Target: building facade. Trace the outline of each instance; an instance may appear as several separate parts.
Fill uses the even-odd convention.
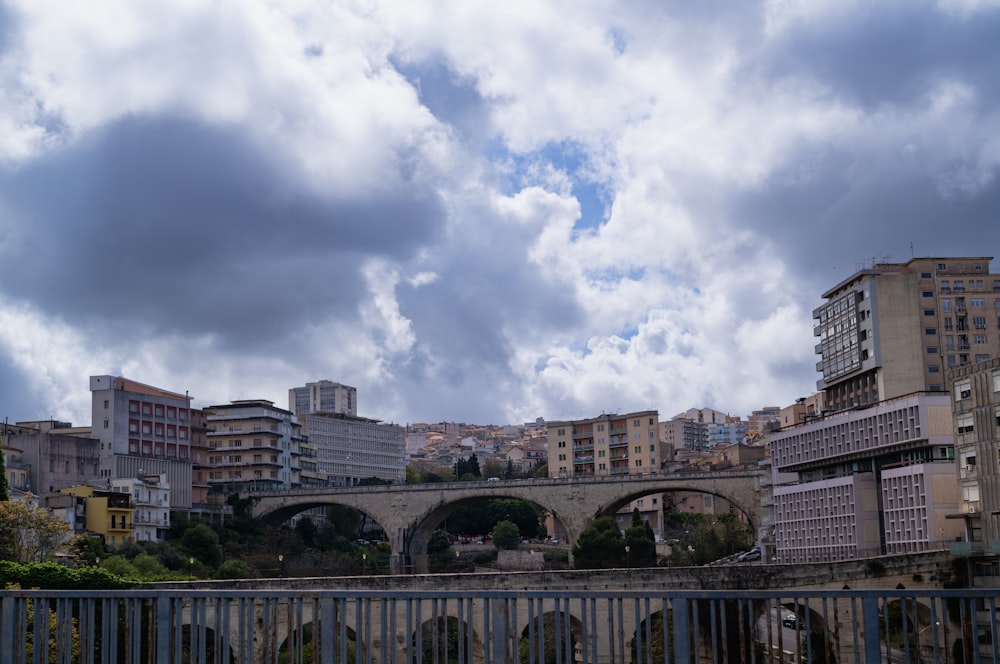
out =
[[[825,303],[812,312],[817,323],[813,331],[819,340],[815,351],[821,356],[816,369],[823,374],[816,387],[825,394],[826,409],[837,410],[868,405],[913,392],[946,390],[946,372],[953,367],[987,359],[1000,351],[1000,274],[990,274],[990,257],[962,257],[958,258],[917,258],[904,263],[881,262],[860,270],[824,293]]]
[[[309,383],[302,387],[289,388],[289,410],[295,414],[314,413],[320,412],[353,416],[357,416],[357,393],[356,388],[327,380],[322,380],[317,382]]]
[[[609,475],[658,472],[662,461],[659,437],[658,411],[643,411],[623,415],[605,414],[595,418],[574,421],[552,422],[548,423],[548,469],[550,477]]]
[[[19,422],[15,425],[8,425],[5,446],[18,451],[17,456],[9,455],[8,467],[19,471],[13,476],[17,481],[17,489],[38,495],[85,483],[106,482],[100,471],[101,456],[100,441],[90,435],[90,428],[73,428],[70,423],[51,420],[29,422]]]
[[[951,543],[951,552],[955,555],[969,560],[973,585],[995,587],[1000,586],[1000,358],[993,358],[975,364],[956,368],[950,372],[956,432],[956,459],[960,490],[960,505],[953,517],[962,524],[962,540]]]
[[[301,487],[300,468],[301,445],[304,441],[301,425],[290,411],[275,407],[271,400],[234,400],[230,404],[211,406],[205,409],[206,415],[209,471],[208,480],[210,492],[227,494],[245,491],[291,489]]]
[[[315,448],[315,469],[335,486],[354,486],[364,479],[373,477],[395,483],[404,483],[407,458],[405,428],[399,425],[384,423],[378,420],[329,412],[297,413],[311,446]]]
[[[100,478],[108,482],[114,479],[164,474],[171,488],[171,508],[190,511],[192,504],[192,469],[191,452],[192,418],[189,396],[172,392],[116,376],[90,376],[90,389],[92,393],[92,416],[91,435],[100,442]]]
[[[147,542],[164,541],[170,526],[170,488],[165,474],[161,475],[149,475],[139,478],[119,478],[111,480],[111,491],[115,493],[123,493],[131,496],[133,539],[138,542]]]
[[[960,507],[949,394],[917,393],[863,408],[834,413],[770,435],[773,480],[774,544],[778,563],[803,563],[854,559],[875,555],[917,552],[943,548],[962,531],[959,523],[946,517]]]

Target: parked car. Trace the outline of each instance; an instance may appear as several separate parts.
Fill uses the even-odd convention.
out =
[[[737,558],[737,562],[747,562],[759,560],[761,559],[761,552],[759,548],[756,547],[741,554]]]
[[[786,627],[795,628],[797,625],[797,616],[793,613],[787,613],[782,620],[782,625]]]

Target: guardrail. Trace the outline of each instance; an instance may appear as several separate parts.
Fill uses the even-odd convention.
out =
[[[882,591],[629,591],[609,592],[513,591],[449,591],[445,592],[292,590],[253,591],[167,590],[100,591],[3,590],[0,595],[0,663],[182,663],[468,664],[561,663],[571,664],[643,664],[709,662],[1000,662],[997,603],[1000,590]]]

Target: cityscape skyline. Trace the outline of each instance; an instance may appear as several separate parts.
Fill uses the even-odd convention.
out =
[[[671,414],[696,405],[739,414],[805,397],[816,389],[811,316],[824,289],[876,260],[996,253],[1000,119],[992,63],[1000,59],[1000,7],[987,2],[843,3],[638,4],[565,8],[553,3],[477,4],[443,16],[431,3],[247,3],[133,6],[98,1],[73,9],[15,0],[0,7],[0,402],[16,418],[84,421],[90,403],[81,385],[90,375],[125,375],[191,395],[196,406],[260,397],[283,405],[288,387],[326,376],[359,388],[358,413],[390,421],[520,422],[652,409]]]

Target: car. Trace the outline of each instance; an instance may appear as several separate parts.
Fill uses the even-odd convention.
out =
[[[795,628],[797,625],[797,616],[793,613],[788,613],[783,617],[782,621],[782,625],[786,627]]]
[[[741,554],[737,557],[737,562],[747,562],[759,560],[761,559],[761,553],[760,549],[755,547]]]

